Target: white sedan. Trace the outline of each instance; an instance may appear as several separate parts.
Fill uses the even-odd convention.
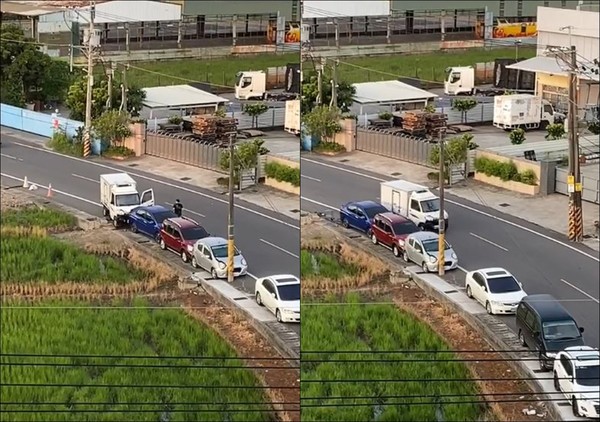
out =
[[[527,294],[523,289],[521,284],[513,275],[503,268],[486,268],[473,271],[467,273],[465,283],[466,293],[469,298],[473,298],[485,306],[486,310],[489,314],[514,314],[520,302]]]
[[[300,322],[300,300],[301,292],[299,279],[292,275],[273,275],[266,277],[257,279],[255,285],[255,297],[258,304],[265,307],[274,313],[278,322]]]
[[[581,416],[596,419],[600,417],[600,353],[598,350],[588,346],[576,346],[574,347],[568,347],[557,354],[554,365],[554,386],[557,392],[562,392],[567,399],[571,404],[573,414],[577,417]]]

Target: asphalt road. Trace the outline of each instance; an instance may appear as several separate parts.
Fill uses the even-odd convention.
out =
[[[447,194],[446,210],[449,214],[449,226],[447,237],[459,257],[459,263],[462,269],[447,273],[446,279],[460,287],[464,287],[464,272],[491,266],[503,267],[510,271],[523,283],[525,291],[530,294],[549,293],[561,301],[581,326],[585,327],[585,338],[588,345],[599,347],[599,268],[598,253],[582,245],[568,244],[565,236],[483,206]],[[331,162],[325,162],[311,156],[302,158],[302,211],[312,211],[337,210],[342,202],[368,199],[379,200],[379,188],[380,182],[391,178]],[[514,317],[502,315],[501,320],[514,329]],[[392,253],[382,248],[381,253]]]
[[[198,221],[213,235],[227,238],[228,198],[214,192],[173,180],[146,173],[127,166],[105,161],[76,159],[51,152],[37,145],[2,135],[1,163],[2,183],[7,186],[19,186],[23,183],[14,179],[27,177],[29,182],[44,186],[51,183],[56,201],[100,217],[102,213],[99,201],[99,176],[106,173],[127,172],[137,181],[139,192],[153,187],[156,204],[171,204],[179,198],[184,205],[184,214]],[[256,278],[275,274],[286,273],[300,276],[300,267],[298,253],[300,234],[298,222],[284,216],[238,199],[235,210],[235,227],[236,245],[242,252],[249,264],[250,275],[236,279],[235,287],[249,294],[254,294],[254,282]],[[39,188],[38,193],[43,194],[47,191]]]

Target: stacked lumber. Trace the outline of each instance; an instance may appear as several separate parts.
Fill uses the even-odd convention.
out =
[[[403,113],[402,120],[402,128],[404,132],[414,136],[422,136],[426,134],[426,113],[422,111],[407,111]]]
[[[225,117],[223,118],[219,118],[216,122],[216,135],[218,140],[223,140],[228,138],[228,133],[237,131],[237,119],[233,118]]]
[[[426,113],[426,125],[427,133],[433,136],[438,135],[440,130],[447,128],[447,115],[443,113]]]
[[[217,137],[216,133],[217,127],[217,117],[210,115],[192,115],[192,133],[199,139],[205,141],[215,141]]]

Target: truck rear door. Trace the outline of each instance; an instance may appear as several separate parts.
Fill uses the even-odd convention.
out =
[[[140,205],[143,206],[152,206],[155,204],[154,200],[154,196],[153,189],[148,189],[141,194],[140,199]]]

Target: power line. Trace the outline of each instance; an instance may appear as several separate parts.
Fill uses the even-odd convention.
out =
[[[106,355],[84,354],[41,354],[19,353],[0,353],[0,357],[40,357],[63,358],[86,358],[121,359],[176,359],[199,360],[241,360],[242,358],[234,356],[213,356],[191,355],[156,355],[152,356],[140,355]],[[270,361],[277,360],[293,360],[297,358],[289,358],[277,356],[271,357],[244,357],[245,360],[266,360]]]
[[[429,379],[417,378],[387,379],[305,379],[301,379],[301,384],[313,384],[317,383],[326,384],[331,384],[348,383],[346,384],[375,383],[390,384],[399,383],[422,382],[432,383],[433,382],[508,382],[523,381],[554,380],[554,377],[524,377],[502,378],[495,378],[430,378]],[[588,379],[593,380],[600,379],[599,377],[578,377],[579,380]],[[559,377],[556,379],[570,379],[570,377]]]
[[[290,386],[245,386],[241,385],[235,386],[195,385],[196,384],[186,385],[138,384],[123,384],[119,385],[109,384],[89,384],[67,383],[7,383],[3,382],[1,386],[4,387],[23,387],[48,388],[52,387],[103,388],[138,388],[161,389],[197,389],[218,390],[222,389],[229,390],[237,389],[242,390],[258,390],[277,389],[286,390],[297,389],[300,387]]]
[[[116,363],[106,364],[100,364],[87,362],[85,363],[51,363],[29,362],[2,362],[2,366],[29,367],[52,367],[56,368],[61,367],[87,367],[110,368],[126,368],[130,369],[137,368],[160,369],[213,369],[226,370],[233,369],[237,370],[241,369],[266,370],[288,370],[299,369],[299,366],[261,366],[257,365],[253,366],[239,365],[190,365],[142,364],[120,364]],[[243,361],[243,358],[238,359]]]

